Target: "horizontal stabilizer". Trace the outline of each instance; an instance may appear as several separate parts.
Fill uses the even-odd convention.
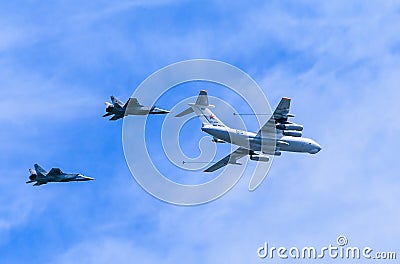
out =
[[[180,113],[174,116],[177,117],[181,117],[191,113],[195,111],[190,107]]]
[[[106,117],[114,114],[110,112],[105,114],[101,117]]]
[[[193,112],[198,116],[202,123],[202,127],[210,125],[215,126],[224,126],[224,124],[213,114],[209,108],[210,108],[215,106],[209,104],[207,93],[205,90],[201,90],[199,94],[195,103],[189,103],[189,108],[176,115],[175,117],[181,117]]]

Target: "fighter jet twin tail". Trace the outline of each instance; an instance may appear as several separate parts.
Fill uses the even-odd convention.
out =
[[[203,172],[213,172],[229,164],[233,164],[242,165],[236,161],[245,156],[249,155],[251,160],[266,162],[270,161],[268,155],[273,155],[280,156],[282,151],[316,154],[321,150],[321,146],[312,139],[302,137],[303,126],[288,121],[288,117],[293,117],[289,112],[291,99],[283,97],[271,117],[261,129],[257,133],[230,128],[223,123],[209,108],[214,107],[208,103],[207,91],[201,90],[195,103],[190,103],[189,108],[176,115],[177,118],[194,112],[198,116],[202,123],[201,130],[213,136],[213,141],[217,143],[223,143],[228,142],[239,147],[237,149],[205,170]],[[106,113],[103,117],[113,115],[109,120],[116,120],[128,115],[168,114],[169,111],[152,106],[144,106],[140,104],[136,98],[131,98],[124,104],[112,95],[111,97],[112,103],[106,102]],[[38,165],[34,164],[35,169],[29,169],[30,174],[29,179],[26,183],[31,183],[35,182],[34,187],[52,182],[89,181],[94,179],[77,173],[73,174],[64,173],[58,168],[52,168],[48,173]],[[271,131],[276,134],[271,138]]]

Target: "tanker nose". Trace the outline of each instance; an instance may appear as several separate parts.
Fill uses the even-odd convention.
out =
[[[150,112],[150,114],[167,114],[171,111],[166,110],[153,106]]]
[[[317,151],[318,149],[317,153],[318,152],[322,149],[321,144],[320,146],[317,142],[316,146],[317,144]]]
[[[315,143],[314,146],[314,148],[310,150],[309,154],[310,153],[311,154],[315,154],[319,152],[322,148],[319,144]]]

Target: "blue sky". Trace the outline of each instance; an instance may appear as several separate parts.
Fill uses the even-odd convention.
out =
[[[0,237],[0,258],[2,263],[261,263],[255,250],[265,242],[278,246],[326,246],[334,243],[338,235],[345,234],[353,246],[370,246],[377,250],[398,251],[400,182],[398,177],[397,142],[400,126],[397,120],[400,76],[400,37],[398,33],[400,6],[396,1],[244,1],[195,1],[160,0],[142,1],[2,1],[0,13],[0,103],[4,113],[0,116],[1,128]],[[250,175],[245,175],[229,193],[212,203],[194,207],[177,207],[158,201],[141,189],[132,178],[124,159],[121,138],[122,122],[110,122],[102,118],[104,103],[112,94],[125,101],[148,75],[171,63],[194,58],[205,58],[225,61],[239,67],[257,81],[274,108],[282,96],[291,97],[294,121],[305,125],[304,135],[313,138],[323,146],[323,150],[315,156],[286,153],[275,159],[267,178],[255,192],[246,191]],[[97,179],[90,183],[51,184],[35,188],[25,185],[29,169],[36,162],[46,168],[59,167],[67,172],[79,172]],[[203,136],[194,122],[184,129],[191,129],[196,141]],[[167,97],[160,101],[160,107],[169,107]],[[185,142],[188,151],[198,151]],[[198,87],[193,85],[193,95],[198,94]],[[340,261],[325,259],[324,263],[335,263]],[[309,263],[299,260],[289,261],[295,263]]]

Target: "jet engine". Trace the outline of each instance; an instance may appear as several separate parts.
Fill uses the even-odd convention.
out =
[[[258,156],[251,155],[250,158],[251,160],[258,161],[267,162],[269,161],[269,157],[265,156],[260,156],[256,155]]]
[[[288,123],[286,124],[280,124],[276,125],[276,129],[283,130],[288,130],[301,131],[303,130],[303,126],[298,124],[292,123]]]
[[[282,153],[279,151],[275,151],[274,154],[276,156],[281,156]]]
[[[289,130],[284,130],[282,133],[284,134],[282,135],[295,137],[300,137],[302,136],[302,132],[301,131]]]
[[[37,175],[35,170],[31,169],[29,169],[29,171],[31,175],[29,176],[29,180],[34,181],[36,179]]]
[[[213,137],[212,142],[217,143],[226,143],[226,142],[220,139]]]

